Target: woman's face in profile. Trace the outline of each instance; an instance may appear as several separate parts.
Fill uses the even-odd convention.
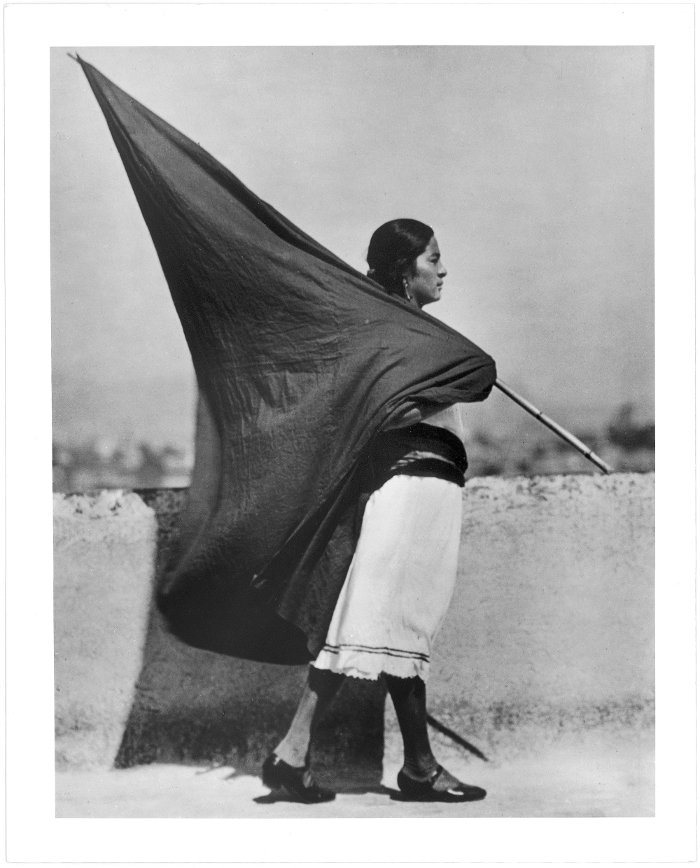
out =
[[[407,292],[421,308],[440,299],[443,280],[447,272],[441,260],[441,254],[435,237],[433,236],[422,254],[417,257],[414,264],[414,274],[405,274]]]

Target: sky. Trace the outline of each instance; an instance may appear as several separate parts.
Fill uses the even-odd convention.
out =
[[[194,383],[189,354],[154,249],[107,127],[82,71],[65,53],[75,50],[126,91],[204,147],[256,193],[335,253],[363,272],[367,242],[374,228],[393,217],[415,217],[434,227],[448,272],[441,302],[428,309],[495,356],[500,377],[558,420],[581,431],[605,423],[623,402],[633,402],[644,419],[654,418],[653,49],[648,47],[376,47],[98,48],[72,46],[51,51],[51,217],[52,351],[55,436],[81,441],[99,434],[184,444],[193,432]],[[498,395],[472,413],[475,426],[509,426],[523,413]]]

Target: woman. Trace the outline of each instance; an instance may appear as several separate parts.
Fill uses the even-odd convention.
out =
[[[308,802],[332,798],[309,777],[306,758],[313,725],[345,674],[369,678],[386,677],[404,735],[407,758],[398,783],[409,798],[475,798],[484,791],[464,787],[439,768],[431,752],[425,724],[425,687],[431,640],[446,607],[454,578],[458,542],[460,491],[466,464],[458,416],[452,408],[430,417],[427,410],[486,398],[495,380],[495,365],[488,354],[446,325],[421,314],[420,307],[438,300],[445,272],[431,228],[413,221],[394,221],[375,232],[368,255],[372,281],[357,272],[257,196],[207,152],[78,58],[107,121],[155,246],[190,350],[200,395],[192,482],[171,557],[157,590],[157,605],[172,633],[195,648],[252,660],[290,665],[313,661],[308,685],[289,733],[265,765],[264,780]],[[384,590],[384,606],[367,605],[368,580]],[[430,617],[420,618],[414,595],[430,596]],[[358,524],[365,496],[370,497],[360,534]]]
[[[485,790],[462,783],[439,765],[431,750],[427,727],[426,686],[432,642],[444,617],[453,589],[456,573],[461,521],[461,494],[466,466],[461,416],[455,404],[423,419],[418,409],[409,412],[388,432],[378,436],[367,454],[364,469],[367,483],[373,491],[365,508],[359,540],[328,630],[325,646],[310,667],[308,680],[289,731],[263,764],[263,782],[273,790],[282,789],[297,800],[310,803],[333,800],[335,793],[316,784],[309,769],[309,750],[316,723],[346,677],[373,679],[384,678],[395,708],[404,744],[404,764],[398,775],[397,785],[406,800],[465,801],[484,798]],[[397,219],[380,226],[372,236],[367,254],[368,274],[389,293],[418,308],[439,301],[446,272],[432,228],[415,220]]]

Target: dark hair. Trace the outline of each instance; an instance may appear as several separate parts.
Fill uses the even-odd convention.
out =
[[[427,247],[434,233],[431,227],[417,220],[406,218],[401,218],[387,222],[376,229],[371,238],[367,255],[367,262],[369,266],[368,276],[382,285],[390,294],[403,294],[402,278],[406,271],[413,272],[415,260]]]

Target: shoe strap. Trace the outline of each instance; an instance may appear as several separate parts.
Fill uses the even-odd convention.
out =
[[[437,767],[428,780],[431,785],[435,784],[442,773],[445,769],[438,763]]]

